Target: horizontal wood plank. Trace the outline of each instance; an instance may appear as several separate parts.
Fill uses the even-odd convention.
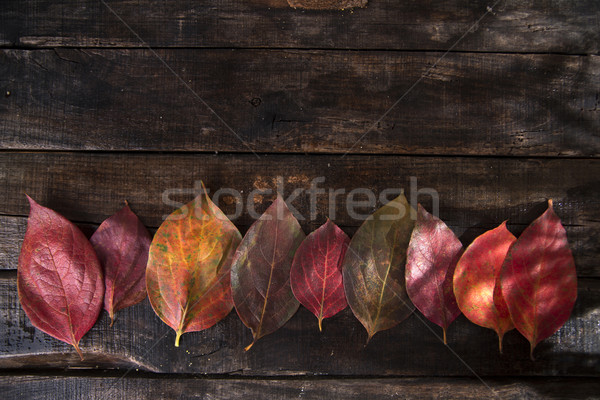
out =
[[[183,81],[166,68],[150,50],[53,49],[31,51],[2,49],[0,56],[0,146],[5,149],[38,150],[118,150],[232,152],[426,154],[430,155],[561,156],[594,157],[600,156],[600,56],[512,55],[468,53],[448,54],[419,82],[420,77],[439,60],[440,53],[233,50],[161,50],[157,52]]]
[[[4,0],[0,21],[0,46],[144,47],[146,43],[153,47],[256,47],[372,49],[447,50],[456,43],[455,50],[527,52],[595,53],[599,51],[600,33],[598,29],[599,3],[594,0],[567,2],[559,0],[500,1],[494,9],[489,8],[494,2],[462,0],[457,1],[439,0],[425,2],[388,0],[370,0],[366,8],[340,11],[311,11],[290,8],[286,0],[244,0],[178,2],[114,0],[98,1],[93,0],[67,1]]]
[[[223,400],[254,399],[276,400],[294,398],[319,400],[325,398],[333,400],[420,398],[445,399],[468,399],[499,398],[509,400],[557,398],[586,399],[595,397],[600,391],[600,383],[592,379],[567,379],[561,378],[543,379],[487,379],[483,383],[475,379],[419,378],[370,379],[322,379],[318,380],[298,379],[291,380],[273,379],[258,380],[238,379],[190,379],[130,378],[126,379],[95,377],[5,376],[0,378],[0,389],[5,399],[53,400],[58,397],[65,400],[80,400],[113,398],[136,399],[219,399]]]
[[[160,321],[147,301],[119,312],[112,329],[107,313],[103,312],[98,322],[79,344],[86,358],[82,362],[72,347],[45,334],[33,327],[18,303],[15,277],[0,279],[0,338],[0,368],[114,368],[169,373],[234,374],[254,376],[289,375],[410,376],[473,376],[473,371],[481,376],[600,376],[600,279],[580,279],[577,304],[569,321],[554,335],[540,343],[535,351],[536,361],[529,360],[529,343],[515,330],[506,334],[504,341],[504,354],[499,355],[497,337],[494,331],[476,326],[461,316],[448,329],[449,350],[441,342],[441,329],[416,312],[395,328],[376,334],[366,346],[367,333],[348,309],[323,323],[323,333],[318,331],[316,318],[307,309],[301,308],[284,327],[260,340],[247,353],[243,348],[252,341],[251,334],[234,312],[209,330],[182,335],[180,348],[174,348],[175,332]]]
[[[18,251],[18,241],[22,239],[29,207],[24,193],[65,215],[68,219],[86,224],[98,224],[118,210],[126,199],[148,227],[158,227],[166,215],[195,196],[202,180],[223,209],[243,231],[254,221],[253,217],[263,212],[273,199],[278,187],[295,209],[305,232],[313,231],[329,217],[351,234],[368,215],[402,189],[414,197],[431,211],[434,198],[425,191],[430,188],[439,199],[439,215],[467,245],[478,235],[508,219],[510,228],[517,234],[546,209],[546,199],[552,198],[556,210],[567,230],[580,276],[599,277],[600,271],[597,260],[600,253],[600,198],[599,194],[600,160],[483,158],[469,157],[414,157],[400,156],[264,155],[259,158],[250,155],[170,155],[114,153],[29,153],[9,152],[0,154],[0,213],[5,230],[0,237],[0,269],[15,269]],[[372,192],[377,203],[353,208],[347,207],[354,201],[368,201],[367,195],[353,194],[349,201],[350,192],[360,188]],[[311,182],[319,178],[314,185],[326,192],[315,195],[314,212],[311,216]],[[238,197],[221,193],[217,199],[215,193],[228,188],[239,193]],[[295,197],[289,197],[297,190],[302,191]],[[91,234],[94,226],[84,228]],[[263,189],[272,192],[260,194]]]

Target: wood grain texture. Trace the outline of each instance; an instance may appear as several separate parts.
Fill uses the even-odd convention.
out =
[[[249,50],[158,50],[159,54],[184,81],[185,85],[148,50],[57,49],[51,50],[0,50],[0,147],[7,149],[38,150],[110,150],[272,152],[426,154],[433,155],[572,156],[599,157],[600,153],[600,56],[563,56],[555,55],[449,54],[432,70],[441,53]],[[429,73],[403,98],[404,93],[430,69]],[[203,100],[219,115],[209,112]],[[382,118],[400,97],[401,101]]]
[[[297,375],[400,376],[473,376],[471,371],[442,343],[438,327],[416,313],[394,328],[379,333],[365,346],[367,334],[348,309],[333,317],[321,333],[315,328],[314,316],[302,307],[282,329],[259,340],[249,352],[243,347],[252,340],[251,335],[234,312],[209,330],[185,334],[178,349],[172,345],[176,334],[158,319],[147,301],[123,310],[112,329],[107,312],[103,312],[98,322],[79,344],[86,358],[83,362],[68,345],[52,338],[33,327],[18,304],[15,278],[0,279],[0,338],[0,368],[116,368],[165,373],[236,374],[252,376]],[[538,345],[535,362],[530,361],[528,341],[514,330],[506,334],[504,341],[504,355],[498,354],[496,332],[472,324],[461,315],[448,330],[448,342],[453,351],[480,376],[600,376],[600,327],[597,322],[600,315],[600,282],[595,279],[580,279],[578,300],[571,318],[557,333]]]
[[[556,0],[502,1],[490,13],[486,10],[494,2],[462,0],[457,1],[439,0],[425,2],[388,0],[371,0],[365,9],[323,11],[297,10],[289,7],[287,0],[229,0],[216,3],[205,0],[191,2],[150,0],[142,2],[127,0],[105,0],[110,9],[97,0],[67,1],[4,0],[0,20],[0,45],[7,46],[144,47],[143,43],[112,13],[111,9],[151,47],[257,47],[448,50],[461,36],[467,34],[454,50],[521,52],[597,53],[599,49],[600,35],[597,23],[600,5],[596,0],[582,0],[575,2]]]
[[[298,379],[291,380],[279,379],[254,380],[240,379],[188,379],[173,377],[169,379],[149,378],[119,379],[115,377],[87,377],[27,376],[0,377],[0,389],[7,400],[27,398],[33,400],[54,400],[58,396],[65,400],[82,400],[107,398],[146,399],[211,399],[216,398],[224,400],[253,399],[275,400],[292,398],[313,399],[349,400],[370,398],[383,399],[414,398],[449,399],[470,399],[493,398],[494,394],[499,398],[508,400],[561,398],[578,399],[594,398],[600,391],[600,384],[595,379],[575,379],[555,378],[533,379],[485,379],[487,386],[475,379],[417,378],[373,379],[328,379],[320,380]]]
[[[432,189],[439,195],[440,216],[466,245],[479,234],[507,220],[513,233],[518,234],[546,209],[546,199],[553,198],[556,211],[566,228],[573,251],[579,276],[600,276],[598,263],[600,226],[599,188],[600,160],[483,158],[472,157],[362,156],[316,155],[264,155],[258,159],[249,153],[245,155],[93,153],[31,153],[9,152],[0,154],[0,215],[23,217],[28,216],[28,206],[24,193],[76,222],[98,224],[122,206],[124,200],[128,200],[133,210],[147,226],[158,227],[162,218],[194,197],[202,179],[213,195],[218,189],[230,188],[238,192],[241,198],[223,195],[218,203],[229,216],[234,217],[238,206],[241,213],[233,222],[244,231],[253,221],[251,209],[259,216],[274,198],[278,186],[295,209],[306,234],[325,222],[328,216],[351,235],[367,216],[382,204],[381,195],[385,189],[405,190],[410,202],[412,193],[431,212],[432,198],[425,190]],[[358,188],[372,190],[378,200],[376,204],[348,210],[348,197],[351,191]],[[21,237],[0,238],[2,252],[2,269],[13,268],[18,249],[14,246]],[[311,216],[309,188],[313,179],[322,177],[317,186],[327,192],[316,196],[315,213]],[[15,233],[22,232],[24,221],[6,217]],[[305,190],[295,200],[289,197],[296,188]],[[367,197],[353,194],[354,200],[365,201]],[[344,194],[330,195],[330,190],[343,190]],[[259,194],[259,189],[270,189],[271,193]],[[387,191],[386,196],[388,202],[394,193]],[[417,180],[411,188],[411,176]]]

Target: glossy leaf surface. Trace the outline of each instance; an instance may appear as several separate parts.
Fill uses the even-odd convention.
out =
[[[500,351],[502,351],[502,339],[505,333],[514,327],[503,298],[497,287],[497,283],[503,262],[510,247],[517,239],[506,229],[506,222],[503,222],[500,226],[484,233],[475,239],[467,248],[458,262],[454,276],[454,291],[460,309],[469,320],[478,325],[495,330],[498,335]]]
[[[144,300],[146,296],[145,272],[148,258],[148,254],[151,238],[146,228],[139,219],[131,210],[127,204],[122,209],[104,221],[90,239],[103,269],[105,286],[104,309],[108,312],[111,319],[111,326],[114,321],[114,313],[119,310],[136,304]]]
[[[577,295],[577,276],[573,257],[569,247],[565,230],[554,210],[550,199],[547,211],[529,225],[510,249],[502,267],[500,278],[501,291],[507,303],[510,314],[515,326],[530,342],[532,359],[534,349],[539,342],[555,333],[568,319],[575,303]]]
[[[55,338],[74,346],[83,360],[83,355],[79,347],[79,341],[94,325],[102,308],[104,285],[101,267],[92,246],[84,235],[76,226],[54,211],[39,205],[29,197],[30,211],[27,229],[20,253],[17,278],[19,297],[22,307],[34,326]]]
[[[350,239],[336,224],[327,219],[327,222],[306,237],[297,250],[291,268],[291,287],[296,298],[318,318],[319,331],[322,329],[322,320],[335,315],[347,306],[342,280],[341,265]]]
[[[150,301],[155,312],[164,322],[176,331],[176,341],[174,345],[179,346],[179,338],[183,333],[204,330],[214,325],[228,314],[233,306],[230,285],[230,272],[232,256],[241,239],[240,232],[204,192],[186,205],[172,213],[161,225],[157,231],[151,244],[146,275],[146,283]]]
[[[407,295],[405,283],[405,266],[407,250],[414,222],[411,218],[411,208],[403,194],[379,209],[362,224],[352,238],[343,262],[343,282],[347,301],[354,314],[367,330],[369,340],[378,331],[392,328],[411,314],[414,308]]]
[[[453,290],[453,276],[456,265],[462,251],[462,245],[456,236],[443,221],[429,213],[419,204],[417,212],[417,220],[413,231],[408,249],[406,268],[406,286],[407,292],[412,302],[426,318],[443,328],[443,341],[446,343],[446,331],[451,322],[455,320],[460,313]]]
[[[299,303],[294,296],[290,284],[290,270],[295,252],[305,237],[297,220],[292,214],[282,198],[278,196],[259,219],[248,230],[236,252],[233,264],[231,281],[234,301],[237,313],[245,325],[252,330],[253,342],[245,348],[247,350],[260,338],[275,331],[286,323],[298,309]]]

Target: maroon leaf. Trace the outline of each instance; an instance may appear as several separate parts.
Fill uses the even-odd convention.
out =
[[[109,313],[111,320],[111,327],[114,322],[114,313],[119,310],[133,305],[143,301],[146,296],[145,274],[151,237],[142,223],[126,204],[122,209],[104,221],[90,239],[103,268],[105,288],[104,307]]]
[[[455,235],[446,225],[443,221],[429,213],[419,204],[417,214],[417,220],[411,238],[407,253],[406,276],[406,286],[409,297],[413,303],[426,318],[443,328],[443,341],[446,343],[446,331],[449,325],[460,313],[453,291],[452,281],[455,267],[462,251],[462,244]]]
[[[515,326],[530,342],[530,354],[533,360],[533,351],[539,342],[555,333],[568,319],[575,303],[577,295],[577,276],[573,257],[568,244],[566,233],[558,216],[554,213],[551,200],[549,200],[546,212],[527,227],[510,249],[502,266],[500,277],[501,290]]]
[[[252,330],[253,342],[246,347],[247,351],[260,338],[275,331],[286,323],[298,309],[299,303],[293,295],[290,284],[290,270],[295,252],[305,236],[297,220],[292,214],[282,198],[278,196],[265,212],[250,228],[242,240],[235,254],[231,270],[231,284],[235,308],[242,322]]]
[[[36,203],[33,199],[28,197],[31,206],[27,229],[21,250],[17,275],[19,299],[24,310],[34,326],[55,338],[74,346],[79,355],[83,360],[83,355],[79,347],[79,341],[91,328],[96,321],[101,310],[104,291],[103,277],[100,265],[92,246],[82,232],[73,224],[57,213]]]
[[[318,318],[319,331],[322,330],[322,320],[335,315],[347,306],[342,279],[342,261],[350,240],[348,236],[334,223],[328,219],[326,223],[307,236],[297,250],[291,268],[291,287],[296,298]]]

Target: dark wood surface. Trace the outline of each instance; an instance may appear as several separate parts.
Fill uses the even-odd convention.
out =
[[[370,0],[365,8],[346,10],[306,10],[289,8],[287,0],[161,1],[98,0],[68,1],[3,0],[0,10],[0,388],[6,399],[99,399],[360,398],[599,398],[600,354],[600,40],[600,3],[596,1],[420,1]],[[234,312],[210,330],[183,335],[180,348],[173,347],[174,333],[156,317],[147,301],[119,312],[112,328],[105,312],[81,343],[84,361],[69,347],[34,328],[20,307],[16,287],[18,256],[27,221],[28,207],[24,192],[76,222],[88,236],[127,200],[152,233],[178,204],[192,199],[201,179],[212,193],[221,188],[234,188],[261,213],[270,203],[274,194],[249,195],[255,189],[277,189],[280,178],[285,197],[297,189],[307,189],[320,176],[319,188],[345,190],[331,209],[328,195],[319,195],[313,217],[306,191],[291,201],[307,234],[330,217],[351,236],[362,221],[347,212],[347,194],[355,188],[366,188],[377,196],[376,203],[355,210],[365,216],[384,202],[378,196],[387,189],[404,189],[409,198],[419,189],[433,189],[439,196],[439,215],[465,243],[505,220],[516,235],[543,212],[550,197],[566,229],[579,276],[578,300],[570,320],[555,335],[540,343],[531,362],[528,342],[515,330],[505,335],[504,354],[498,354],[496,334],[459,317],[449,328],[447,348],[440,340],[441,331],[417,312],[395,328],[377,334],[367,346],[365,330],[348,309],[325,323],[319,334],[315,317],[303,308],[281,329],[259,341],[248,353],[243,350],[252,337]],[[235,223],[244,233],[253,220],[245,205]],[[237,204],[225,195],[219,205],[232,214]],[[417,199],[431,211],[432,197],[421,191]]]
[[[446,50],[465,34],[464,39],[453,49],[495,52],[553,52],[577,54],[594,54],[600,50],[600,31],[598,27],[600,4],[595,0],[580,0],[572,3],[559,0],[490,1],[454,0],[407,1],[387,0],[370,0],[366,8],[341,11],[319,11],[297,10],[289,7],[287,0],[177,1],[86,0],[74,2],[68,0],[42,1],[4,0],[0,24],[0,45],[12,47],[142,47],[144,42],[153,47],[239,47],[413,50]],[[111,9],[138,35],[139,39],[113,14]],[[487,11],[495,2],[497,7]]]
[[[28,393],[30,400],[55,400],[57,395],[66,400],[80,399],[82,393],[99,399],[125,398],[154,400],[158,399],[201,399],[210,398],[238,400],[242,398],[274,400],[285,398],[348,400],[371,398],[382,399],[415,398],[466,399],[499,398],[504,399],[583,399],[595,397],[600,390],[598,381],[591,379],[572,380],[568,379],[487,379],[483,382],[473,379],[413,378],[377,379],[331,379],[325,380],[303,379],[269,379],[263,380],[198,378],[194,379],[183,379],[172,376],[168,379],[150,378],[122,379],[115,377],[44,377],[32,375],[9,379],[0,376],[0,390],[12,399],[23,395],[23,387],[29,388]]]
[[[56,49],[52,50],[5,50],[0,53],[0,93],[11,93],[0,98],[0,145],[7,149],[36,150],[111,150],[272,152],[424,154],[433,155],[554,156],[598,157],[600,153],[600,56],[589,56],[457,53],[447,55],[432,69],[442,54],[421,52],[362,52],[283,50],[210,50],[170,49],[157,52],[185,82],[181,82],[150,50]],[[208,111],[204,100],[221,119]],[[424,75],[418,86],[408,89]]]

